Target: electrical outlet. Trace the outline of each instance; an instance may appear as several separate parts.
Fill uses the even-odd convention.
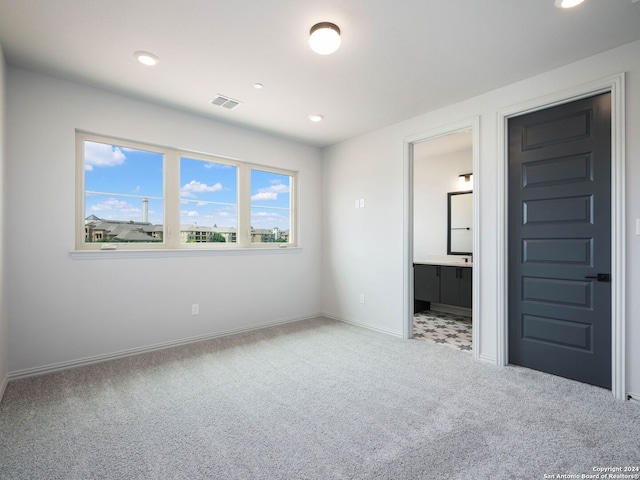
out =
[[[199,313],[199,304],[192,304],[192,315],[198,315]]]

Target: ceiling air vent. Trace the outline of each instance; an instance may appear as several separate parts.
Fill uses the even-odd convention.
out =
[[[218,94],[212,99],[210,101],[211,104],[223,107],[231,110],[235,108],[241,104],[241,102]]]

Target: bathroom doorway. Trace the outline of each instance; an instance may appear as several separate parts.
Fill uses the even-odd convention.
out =
[[[415,136],[407,140],[409,235],[408,282],[409,286],[406,337],[424,340],[471,352],[476,356],[474,345],[479,333],[477,282],[478,255],[477,208],[477,119],[459,126]]]

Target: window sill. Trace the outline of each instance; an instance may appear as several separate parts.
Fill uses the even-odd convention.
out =
[[[220,256],[266,255],[283,254],[296,254],[302,251],[302,247],[279,247],[277,248],[241,248],[209,249],[151,249],[145,250],[141,249],[131,250],[74,250],[69,252],[70,256],[74,259],[80,260],[134,258],[162,258],[185,257]]]

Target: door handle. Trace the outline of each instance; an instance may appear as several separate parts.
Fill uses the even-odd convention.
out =
[[[597,275],[593,276],[586,276],[583,278],[588,279],[595,279],[599,282],[610,282],[610,274],[606,273],[598,273]]]

